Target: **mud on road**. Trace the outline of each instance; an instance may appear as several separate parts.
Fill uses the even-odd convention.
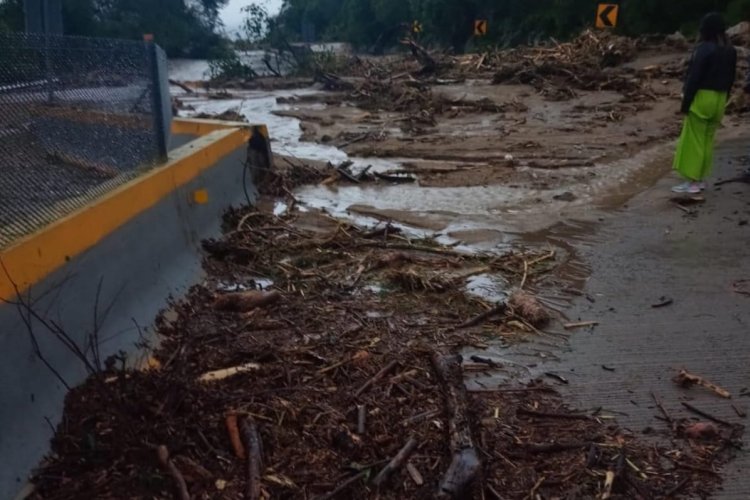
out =
[[[618,425],[618,415],[606,409],[575,410],[559,388],[568,380],[531,362],[512,362],[495,354],[502,345],[560,346],[579,327],[557,311],[553,296],[580,295],[586,275],[569,244],[539,245],[532,233],[574,213],[596,218],[595,207],[621,201],[656,180],[669,168],[667,151],[679,128],[678,99],[685,48],[664,41],[631,41],[586,33],[572,43],[465,57],[426,55],[415,49],[415,57],[356,61],[350,75],[324,75],[324,89],[283,92],[275,119],[299,118],[303,140],[318,142],[331,164],[291,154],[280,156],[257,208],[229,211],[223,239],[205,242],[207,280],[158,319],[160,341],[142,370],[111,363],[68,396],[65,419],[53,442],[53,452],[36,474],[36,498],[385,498],[467,497],[472,498],[689,498],[710,496],[720,485],[720,472],[740,446],[742,426],[694,427],[692,421],[660,413],[669,435],[655,438]],[[195,113],[233,110],[253,121],[251,110],[267,97],[232,89],[219,100],[194,95],[183,100]],[[299,137],[285,130],[275,137],[288,152]]]

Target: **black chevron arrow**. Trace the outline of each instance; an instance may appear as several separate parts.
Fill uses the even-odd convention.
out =
[[[605,7],[600,14],[600,19],[605,27],[615,27],[609,16],[616,8],[616,6],[610,4]]]

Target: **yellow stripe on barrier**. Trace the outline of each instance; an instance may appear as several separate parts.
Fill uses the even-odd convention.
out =
[[[172,134],[181,134],[201,136],[215,131],[230,128],[256,129],[267,139],[269,138],[266,125],[256,125],[240,122],[235,122],[207,119],[192,119],[176,118],[172,120],[171,130]]]
[[[184,185],[214,165],[221,159],[248,142],[251,134],[250,130],[223,127],[171,152],[169,162],[120,187],[89,205],[0,251],[0,261],[10,276],[0,269],[0,300],[11,300],[16,296],[14,282],[21,293],[45,278],[72,258],[95,246],[98,242],[141,213],[152,207],[176,189]]]

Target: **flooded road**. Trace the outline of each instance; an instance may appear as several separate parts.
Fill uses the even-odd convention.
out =
[[[597,218],[597,207],[604,208],[615,205],[642,190],[664,174],[669,168],[670,144],[648,147],[632,157],[589,167],[568,167],[560,171],[519,166],[515,171],[532,178],[538,182],[437,187],[421,185],[419,181],[411,184],[347,184],[302,186],[294,194],[302,204],[311,208],[322,209],[337,217],[368,224],[391,221],[415,236],[426,235],[438,236],[443,242],[469,245],[485,251],[497,247],[502,248],[517,235],[540,231],[564,220]],[[320,94],[314,89],[270,91],[234,91],[232,99],[210,99],[200,95],[179,97],[189,110],[181,112],[186,116],[217,115],[229,110],[241,113],[250,123],[263,123],[269,127],[274,153],[305,161],[330,162],[333,166],[351,160],[353,173],[368,168],[381,172],[401,169],[415,159],[365,157],[353,156],[331,145],[304,141],[301,121],[287,114],[298,109],[326,111],[326,104],[288,104],[290,98]]]

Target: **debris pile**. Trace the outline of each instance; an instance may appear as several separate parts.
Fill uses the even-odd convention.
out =
[[[348,498],[524,498],[528,496],[582,498],[594,493],[650,492],[653,498],[677,489],[686,494],[709,489],[718,479],[702,470],[721,465],[723,454],[693,456],[689,449],[676,458],[686,469],[673,464],[667,451],[642,442],[619,427],[602,412],[585,414],[567,409],[555,391],[536,380],[530,386],[489,388],[479,396],[465,393],[459,351],[462,346],[484,344],[495,332],[512,330],[518,314],[540,314],[532,297],[517,296],[512,307],[488,303],[465,292],[462,283],[476,273],[496,273],[521,287],[548,271],[554,254],[545,252],[467,255],[429,240],[412,241],[390,225],[367,229],[345,224],[319,213],[289,213],[281,217],[254,210],[230,211],[225,220],[226,237],[205,242],[207,279],[158,321],[161,342],[142,372],[109,365],[67,396],[65,417],[53,441],[53,451],[37,473],[35,498]]]
[[[626,97],[636,100],[642,99],[647,93],[642,81],[633,70],[626,69],[622,65],[633,60],[637,54],[637,45],[635,40],[604,33],[598,34],[591,31],[586,31],[569,43],[557,43],[552,46],[536,47],[525,47],[504,52],[496,56],[488,63],[495,67],[494,83],[517,83],[531,85],[551,100],[558,100],[576,97],[575,89],[592,91],[611,90],[622,92]]]

